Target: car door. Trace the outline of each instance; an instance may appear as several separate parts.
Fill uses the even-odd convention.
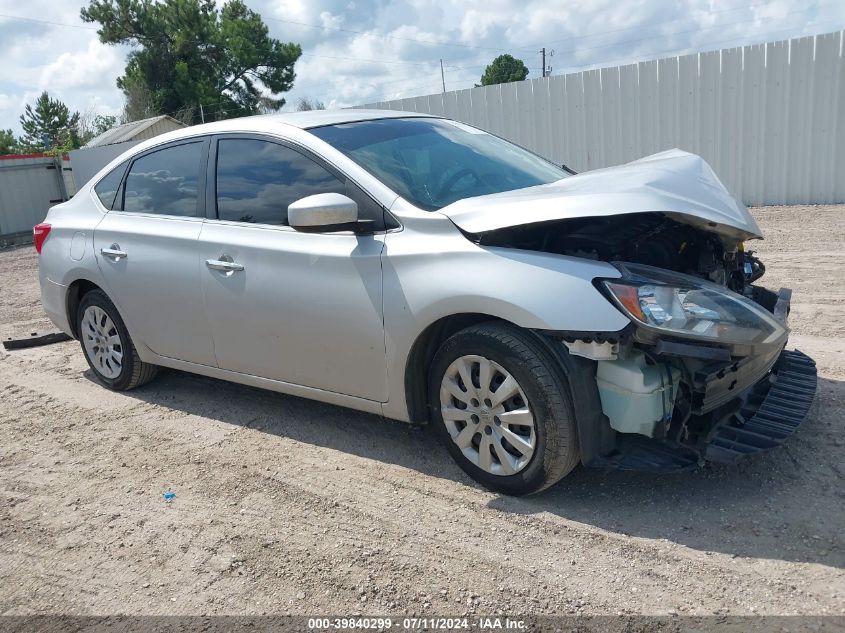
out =
[[[200,237],[201,273],[206,312],[211,325],[217,361],[220,368],[377,401],[386,401],[386,365],[383,322],[381,260],[383,234],[356,235],[350,231],[330,233],[301,233],[287,226],[287,206],[296,200],[315,193],[340,192],[359,201],[359,217],[369,214],[380,221],[381,208],[341,175],[311,155],[282,142],[261,137],[222,136],[215,139],[209,162],[208,215]]]
[[[198,241],[203,220],[208,139],[195,139],[170,144],[141,154],[132,160],[112,205],[94,231],[95,255],[109,294],[136,339],[161,356],[212,366],[216,364],[210,327],[205,319],[199,273]]]

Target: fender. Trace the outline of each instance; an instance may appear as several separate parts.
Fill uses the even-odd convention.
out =
[[[627,326],[630,321],[591,284],[595,277],[617,278],[621,273],[608,263],[552,254],[497,247],[481,247],[471,242],[452,224],[435,212],[429,218],[402,217],[406,230],[386,234],[382,263],[384,290],[384,312],[390,401],[385,404],[385,415],[407,421],[411,418],[406,403],[405,370],[414,344],[426,329],[439,320],[453,315],[478,314],[507,321],[525,329],[563,331],[618,331]],[[425,230],[412,230],[417,223],[426,223]]]

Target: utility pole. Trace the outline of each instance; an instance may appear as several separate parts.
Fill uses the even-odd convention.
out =
[[[205,123],[203,107],[203,106],[200,102],[199,107],[200,107],[201,119],[202,123]]]
[[[442,92],[444,93],[446,92],[445,83],[445,78],[442,59],[440,59],[441,78],[442,80]]]
[[[542,77],[547,77],[551,75],[552,67],[546,65],[546,49],[547,48],[543,47],[540,52],[542,59]],[[555,50],[550,50],[548,54],[550,58],[554,56]]]

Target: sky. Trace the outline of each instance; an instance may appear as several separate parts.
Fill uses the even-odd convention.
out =
[[[317,99],[332,108],[435,93],[442,90],[440,63],[442,59],[446,90],[469,88],[480,81],[485,65],[505,51],[523,60],[529,69],[529,79],[542,76],[540,48],[547,48],[547,64],[555,75],[592,68],[845,29],[845,4],[844,0],[488,0],[245,0],[248,6],[263,16],[272,37],[301,44],[304,53],[297,63],[294,87],[285,97],[289,111],[301,97]],[[78,13],[86,0],[0,0],[0,129],[11,128],[20,134],[19,115],[44,89],[82,114],[121,114],[124,97],[114,82],[122,74],[129,47],[100,44],[95,25],[82,22]]]

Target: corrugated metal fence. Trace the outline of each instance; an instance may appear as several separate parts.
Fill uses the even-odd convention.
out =
[[[70,163],[72,167],[72,176],[77,190],[83,186],[104,167],[115,158],[142,141],[136,140],[97,146],[88,146],[69,151]]]
[[[35,154],[22,156],[0,156],[0,245],[20,239],[28,240],[31,236],[32,227],[43,220],[50,207],[67,199],[74,191],[68,191],[69,178],[65,176],[69,170],[67,158]]]
[[[618,164],[676,146],[700,155],[712,165],[723,181],[748,204],[776,204],[845,202],[845,65],[842,32],[669,58],[539,79],[371,104],[364,106],[442,115],[485,129],[580,171]]]

